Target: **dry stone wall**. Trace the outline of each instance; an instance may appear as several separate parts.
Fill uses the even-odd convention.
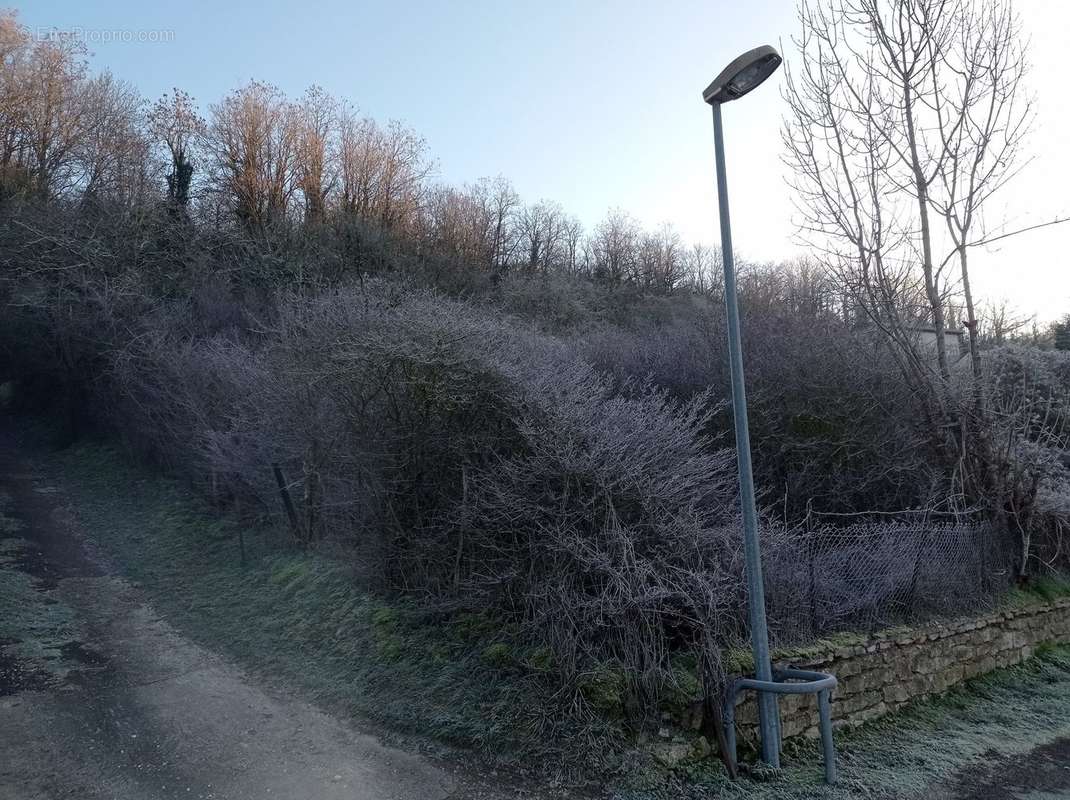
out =
[[[856,645],[829,648],[789,663],[796,667],[832,672],[840,682],[832,698],[832,713],[835,727],[856,726],[904,707],[907,703],[937,695],[968,679],[1030,659],[1039,645],[1070,643],[1070,598],[1042,605],[991,614],[979,618],[913,629],[888,631]],[[818,714],[815,696],[790,694],[779,699],[784,737],[818,735]],[[753,736],[757,718],[756,706],[752,695],[742,699],[736,715],[745,736]]]

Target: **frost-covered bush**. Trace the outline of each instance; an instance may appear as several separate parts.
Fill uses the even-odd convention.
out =
[[[222,332],[190,338],[179,314],[137,337],[115,358],[110,375],[127,435],[169,455],[169,461],[224,496],[244,498],[279,516],[303,543],[340,542],[365,575],[382,585],[433,598],[439,607],[493,613],[512,623],[528,641],[550,648],[557,673],[578,681],[584,672],[609,663],[624,671],[637,695],[652,701],[672,674],[670,659],[684,649],[694,652],[710,682],[719,679],[719,652],[740,633],[742,606],[733,460],[708,434],[717,404],[705,393],[680,401],[645,381],[617,381],[596,370],[569,344],[472,305],[379,282],[364,287],[282,298],[271,321],[253,335]],[[295,512],[295,524],[284,515],[274,467],[278,466]]]
[[[716,681],[718,649],[738,637],[743,620],[734,471],[719,438],[730,430],[732,416],[716,401],[728,395],[722,307],[706,294],[683,292],[652,296],[639,287],[551,274],[469,270],[458,257],[403,257],[354,228],[260,242],[153,212],[139,219],[81,219],[73,210],[27,227],[0,216],[0,254],[8,268],[0,277],[0,378],[40,386],[35,395],[65,397],[70,410],[109,424],[132,444],[227,504],[278,517],[303,546],[335,547],[372,583],[424,599],[437,610],[490,612],[553,655],[555,670],[578,680],[588,670],[625,674],[648,701],[670,677],[670,658],[686,650],[699,656],[706,679]],[[814,557],[796,541],[767,536],[772,622],[789,630],[797,592],[810,591],[812,632],[885,616],[887,610],[937,608],[950,585],[959,599],[984,565],[971,557],[940,560],[942,571],[922,572],[925,531],[889,526],[869,541],[850,532],[859,514],[926,508],[987,517],[1019,543],[1021,573],[1064,562],[1070,488],[1067,440],[1070,363],[1065,355],[1013,347],[986,353],[984,391],[963,379],[939,390],[939,408],[920,400],[878,334],[847,325],[823,284],[802,273],[786,281],[772,268],[741,281],[751,430],[760,503],[781,530],[814,518],[830,546]],[[918,604],[903,604],[904,586],[912,586]]]
[[[1016,535],[1019,545],[1018,572],[1021,577],[1040,571],[1067,568],[1067,537],[1070,532],[1070,353],[1018,346],[995,348],[985,354],[988,412],[984,418],[988,431],[990,471],[999,502],[995,513],[1009,532]]]
[[[852,331],[825,316],[752,315],[744,321],[744,355],[750,428],[757,485],[768,493],[764,498],[790,525],[803,519],[810,508],[832,512],[889,511],[923,506],[930,502],[931,482],[916,400],[887,353],[871,333]],[[602,325],[576,339],[579,352],[619,382],[648,379],[683,400],[705,391],[726,398],[730,393],[723,314],[714,304],[682,304],[679,316],[664,322],[634,321],[628,326]],[[731,430],[731,415],[725,412],[714,423],[724,435]]]
[[[469,498],[458,508],[458,523],[468,540],[457,542],[471,557],[471,572],[461,576],[475,591],[522,612],[524,623],[551,644],[564,671],[575,675],[594,659],[620,664],[646,697],[653,698],[669,673],[672,652],[691,649],[707,668],[706,680],[716,680],[720,650],[739,634],[742,603],[738,532],[734,523],[734,472],[730,458],[714,446],[704,434],[712,409],[705,395],[683,404],[648,386],[633,386],[623,395],[613,392],[607,380],[582,363],[562,369],[552,364],[528,363],[518,375],[517,429],[521,439],[515,451],[471,473]]]

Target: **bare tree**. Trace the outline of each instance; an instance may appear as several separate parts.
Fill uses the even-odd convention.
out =
[[[337,126],[337,102],[319,86],[313,86],[307,90],[296,110],[297,116],[297,182],[305,202],[305,220],[311,222],[322,222],[326,215],[328,196],[334,187],[336,177],[334,145],[333,137]]]
[[[975,335],[978,340],[994,346],[1001,346],[1019,337],[1022,331],[1035,326],[1035,316],[1025,315],[1015,310],[1006,299],[994,303],[979,304],[977,312],[977,330],[971,333],[971,338]]]
[[[801,238],[817,252],[843,288],[853,312],[884,333],[892,343],[902,370],[916,385],[928,387],[929,362],[914,346],[909,327],[919,310],[914,301],[921,283],[917,274],[911,222],[903,219],[903,205],[911,200],[900,179],[893,174],[897,160],[894,128],[885,132],[876,116],[878,73],[872,68],[874,44],[859,55],[845,43],[850,33],[863,38],[867,29],[854,30],[855,23],[845,6],[807,3],[799,7],[803,30],[796,43],[800,52],[798,66],[789,66],[785,93],[792,113],[784,129],[784,139],[801,225]]]
[[[723,301],[723,271],[719,248],[697,243],[685,250],[683,255],[684,267],[688,280],[693,290],[699,294],[708,296],[718,301]]]
[[[72,37],[59,35],[39,39],[33,46],[25,74],[26,84],[34,89],[27,92],[23,116],[23,134],[35,191],[40,198],[60,195],[73,188],[77,178],[77,151],[84,135],[88,108],[82,91],[87,70],[85,48]]]
[[[84,198],[95,201],[105,199],[127,204],[146,200],[150,187],[150,140],[144,124],[144,100],[134,87],[113,77],[108,71],[87,81],[83,89],[83,96],[87,106],[84,131],[78,147],[82,173],[79,181]]]
[[[1031,101],[1021,89],[1026,60],[1009,0],[808,0],[802,4],[798,62],[789,71],[786,94],[792,111],[785,133],[789,163],[795,173],[805,230],[821,242],[846,292],[869,322],[884,331],[916,396],[946,496],[986,507],[1003,526],[1022,535],[1023,566],[1028,560],[1030,516],[1038,499],[1036,486],[1023,492],[1026,482],[1007,479],[1009,463],[1022,474],[1041,475],[1028,447],[1028,425],[1010,424],[1006,412],[989,413],[979,351],[979,322],[967,264],[967,249],[984,241],[982,211],[987,201],[1016,173],[1032,114]],[[956,318],[960,290],[970,339],[972,392],[962,396],[953,380],[944,331]],[[918,318],[912,310],[920,293],[935,337],[936,371],[911,336]]]
[[[517,215],[521,200],[509,180],[500,175],[493,179],[484,179],[471,189],[481,207],[488,249],[487,262],[493,268],[500,269],[506,266],[513,260],[518,243],[518,222]]]
[[[195,148],[206,132],[205,120],[197,113],[195,102],[187,93],[176,88],[156,101],[149,113],[149,130],[153,138],[166,148],[171,170],[166,175],[168,197],[172,203],[181,208],[188,207],[195,166],[194,159]]]
[[[637,250],[641,233],[638,224],[632,217],[616,208],[596,227],[589,241],[593,264],[594,274],[613,284],[617,284],[634,277],[637,260]]]
[[[293,197],[298,187],[298,135],[297,115],[293,106],[276,87],[256,81],[252,81],[211,108],[211,117],[205,140],[212,166],[211,187],[232,209],[238,220],[250,230],[261,230],[270,224],[285,221]]]
[[[934,266],[932,226],[929,215],[930,188],[940,175],[948,154],[946,142],[926,136],[932,121],[923,119],[931,108],[931,92],[938,92],[943,76],[940,71],[942,54],[954,45],[965,6],[953,0],[861,0],[854,11],[857,15],[853,24],[864,24],[876,43],[875,54],[866,63],[873,90],[868,99],[876,102],[874,116],[879,134],[891,144],[892,153],[909,171],[909,180],[904,185],[917,201],[918,238],[925,289],[936,334],[936,347],[940,376],[946,380],[949,376],[945,337],[944,295],[941,289],[941,274]]]
[[[420,217],[420,236],[423,248],[428,252],[465,265],[478,264],[486,258],[488,222],[478,196],[469,191],[460,190],[447,186],[438,186],[427,190]]]
[[[339,166],[341,178],[341,202],[343,210],[389,231],[398,232],[405,230],[415,222],[427,180],[434,171],[434,163],[427,157],[425,141],[414,132],[394,120],[385,129],[369,117],[360,118],[353,109],[342,109],[340,116]]]
[[[379,222],[384,229],[395,229],[414,216],[420,202],[425,182],[434,172],[434,164],[428,156],[425,139],[395,119],[383,130],[380,186],[381,190],[379,214]]]
[[[947,153],[940,163],[941,191],[929,196],[934,208],[943,217],[953,246],[947,258],[958,257],[966,313],[972,372],[976,381],[981,381],[978,318],[969,277],[967,250],[973,243],[973,232],[983,224],[981,215],[987,200],[1018,172],[1021,165],[1020,150],[1033,118],[1031,98],[1021,89],[1027,63],[1020,39],[1020,24],[1009,1],[997,0],[964,7],[955,41],[943,52],[931,49],[932,72],[956,78],[935,85],[928,96],[938,111],[939,134]]]
[[[643,235],[640,249],[639,282],[644,288],[664,292],[671,292],[680,284],[684,277],[685,269],[683,253],[684,249],[680,235],[669,223],[665,223],[654,232]]]
[[[518,217],[518,227],[525,259],[524,266],[531,271],[546,269],[552,266],[558,250],[564,212],[558,204],[546,200],[524,207]]]
[[[563,251],[563,267],[570,274],[575,275],[580,271],[584,230],[582,222],[575,216],[567,215],[563,220],[561,226],[561,236]]]
[[[1023,61],[1016,40],[1016,24],[1006,4],[985,4],[967,0],[816,0],[802,4],[799,63],[790,71],[786,93],[793,112],[785,134],[789,163],[795,171],[807,230],[851,244],[850,269],[842,270],[844,251],[836,249],[840,271],[854,276],[853,294],[862,299],[861,307],[897,340],[905,339],[898,333],[914,321],[902,297],[915,294],[914,271],[919,269],[928,320],[935,329],[938,373],[945,382],[950,374],[945,335],[948,296],[954,287],[945,272],[950,257],[941,260],[936,251],[943,241],[930,216],[934,213],[946,220],[953,253],[960,255],[962,287],[966,293],[968,325],[975,324],[965,260],[966,241],[980,204],[1013,173],[1013,159],[1025,130],[1029,105],[1015,105]],[[919,359],[899,342],[916,372]]]
[[[0,15],[0,196],[11,193],[27,183],[26,166],[26,131],[27,93],[31,86],[28,74],[29,62],[32,49],[29,33],[18,21],[14,11],[2,11]]]
[[[344,107],[340,110],[339,127],[339,165],[341,181],[341,195],[339,199],[343,212],[365,218],[371,216],[379,191],[379,171],[378,126],[371,118],[359,118],[354,108]]]

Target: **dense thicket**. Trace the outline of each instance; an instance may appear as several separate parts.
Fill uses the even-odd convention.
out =
[[[459,189],[437,185],[421,139],[398,123],[382,127],[314,89],[296,103],[255,81],[228,96],[201,119],[192,100],[177,90],[147,109],[132,89],[107,75],[93,77],[70,39],[32,40],[11,15],[0,17],[0,374],[15,402],[62,413],[71,437],[89,423],[106,426],[138,451],[191,480],[221,504],[278,517],[301,547],[334,547],[370,585],[426,599],[442,610],[490,613],[552,653],[557,673],[570,683],[597,665],[618,665],[648,702],[672,679],[674,653],[693,652],[709,687],[717,686],[720,652],[740,636],[744,618],[723,337],[724,321],[716,251],[685,247],[669,228],[647,233],[618,211],[589,233],[553,203],[523,204],[503,178]],[[1070,360],[1028,343],[985,350],[982,375],[929,361],[914,338],[906,371],[903,344],[861,315],[837,272],[802,263],[744,266],[741,281],[753,439],[769,561],[773,622],[784,637],[938,611],[978,600],[1007,581],[1009,565],[1024,575],[1061,564],[1070,490],[1067,456]],[[1008,328],[993,315],[993,339],[1004,339]]]

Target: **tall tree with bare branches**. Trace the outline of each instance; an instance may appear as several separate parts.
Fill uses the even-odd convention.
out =
[[[985,241],[983,208],[1021,166],[1022,147],[1032,119],[1031,99],[1023,88],[1026,60],[1011,0],[803,0],[798,60],[789,69],[786,93],[792,111],[784,135],[805,231],[820,243],[850,297],[869,322],[885,332],[919,402],[935,464],[941,464],[944,497],[985,507],[1020,539],[1019,574],[1024,575],[1031,556],[1030,532],[1044,472],[1035,451],[1028,406],[987,408],[978,338],[981,333],[968,270],[968,249]],[[946,327],[954,320],[959,291],[964,301],[973,390],[966,396],[957,391],[945,337]],[[935,369],[912,335],[919,292],[935,337]]]
[[[340,115],[339,148],[339,163],[342,209],[391,232],[401,232],[415,222],[427,180],[435,167],[427,155],[425,141],[414,132],[395,120],[384,127],[368,117],[360,118],[353,109],[343,109]]]
[[[27,77],[32,45],[29,33],[19,22],[13,11],[2,11],[0,15],[0,197],[14,193],[26,184],[26,140],[25,119],[27,111],[28,93],[32,87]]]
[[[940,188],[929,197],[934,208],[943,219],[953,247],[946,258],[958,260],[969,338],[971,368],[975,381],[981,380],[981,366],[978,342],[981,332],[968,269],[968,249],[983,240],[983,211],[988,199],[1019,171],[1023,163],[1021,150],[1033,118],[1032,99],[1021,87],[1027,64],[1020,36],[1020,23],[1009,0],[994,0],[977,5],[961,22],[955,42],[943,53],[933,52],[933,71],[953,74],[958,78],[935,87],[930,94],[940,126],[938,133],[945,144],[946,156],[940,163]]]
[[[166,174],[168,199],[178,207],[183,208],[189,205],[194,169],[194,151],[206,130],[205,120],[198,114],[194,101],[189,94],[176,88],[156,101],[149,113],[149,130],[152,137],[166,148],[170,171]]]
[[[925,359],[912,351],[902,331],[917,322],[918,310],[904,300],[923,289],[925,300],[924,318],[936,331],[937,374],[945,383],[951,374],[945,336],[948,297],[959,281],[966,296],[967,327],[977,328],[965,257],[972,228],[978,224],[980,206],[1010,177],[1030,118],[1029,103],[1020,90],[1024,59],[1010,2],[987,3],[974,0],[806,0],[799,9],[803,29],[797,43],[800,56],[789,72],[786,94],[792,111],[784,136],[806,230],[814,235],[846,277],[861,310],[896,341],[912,372],[921,374]],[[953,256],[958,256],[959,280],[947,272]],[[974,341],[973,366],[979,372]]]
[[[150,189],[151,160],[149,156],[151,145],[144,123],[144,101],[139,92],[126,82],[117,79],[108,71],[86,81],[83,92],[87,105],[85,130],[79,147],[82,174],[80,180],[83,197],[88,200],[105,200],[128,204],[146,200]]]
[[[87,71],[86,51],[83,45],[71,36],[42,37],[34,43],[25,72],[25,81],[34,89],[27,93],[23,116],[23,135],[36,194],[43,199],[64,194],[76,187],[78,149],[85,133],[90,105],[83,91]]]
[[[305,93],[296,109],[297,119],[297,182],[304,200],[305,222],[322,222],[326,215],[329,195],[335,185],[335,133],[337,125],[337,102],[319,86],[312,86]]]
[[[243,227],[256,231],[285,220],[298,187],[298,151],[299,129],[295,108],[276,87],[256,81],[252,81],[212,107],[205,141],[211,162],[210,185],[232,209]]]

